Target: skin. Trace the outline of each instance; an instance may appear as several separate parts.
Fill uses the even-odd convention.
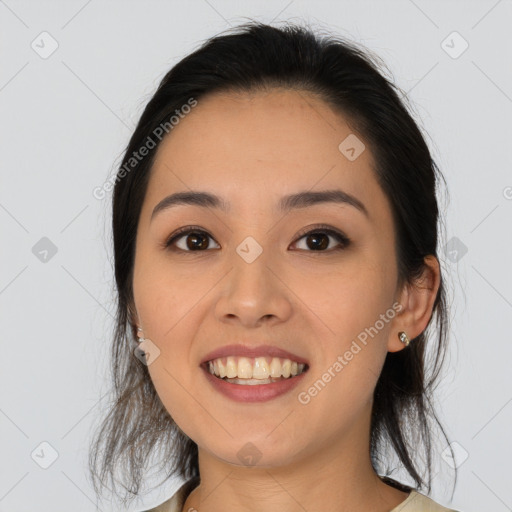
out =
[[[217,512],[232,510],[278,512],[317,510],[320,502],[324,511],[390,511],[409,496],[382,482],[371,466],[369,440],[373,392],[387,353],[405,349],[397,334],[404,330],[412,340],[428,325],[439,284],[439,264],[435,257],[427,256],[424,277],[418,286],[398,287],[394,229],[389,202],[378,185],[372,168],[374,162],[369,145],[355,161],[349,161],[337,147],[354,130],[322,100],[308,92],[274,89],[266,93],[216,94],[202,99],[160,145],[139,220],[134,271],[134,321],[160,350],[160,355],[147,367],[160,399],[180,428],[198,444],[201,483],[189,496],[182,510]],[[303,384],[287,394],[263,403],[237,403],[214,390],[198,365],[206,354],[215,348],[243,341],[253,345],[271,343],[309,359],[310,367]],[[296,394],[307,390],[348,349],[359,333],[371,326],[395,303],[403,307],[308,404],[300,404]],[[350,205],[324,203],[280,214],[274,209],[281,196],[301,191],[341,189],[357,197],[368,208],[368,217]],[[186,204],[162,211],[150,221],[153,207],[168,194],[192,189],[215,193],[231,203],[231,213]],[[336,252],[339,242],[329,237],[329,247],[317,250],[300,232],[318,222],[343,232],[352,243]],[[187,234],[175,243],[175,251],[162,245],[176,229],[197,224],[212,237],[199,240],[210,244],[204,249],[186,252]],[[237,254],[236,247],[249,235],[264,249],[261,255],[249,264]],[[255,466],[244,465],[236,454],[249,441],[262,453]]]

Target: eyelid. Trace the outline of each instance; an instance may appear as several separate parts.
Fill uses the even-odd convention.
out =
[[[352,243],[351,239],[340,230],[325,224],[316,224],[302,229],[299,233],[295,235],[293,245],[301,239],[305,237],[306,235],[317,232],[322,232],[337,239],[342,247],[336,247],[336,248],[324,251],[305,251],[307,252],[330,253],[338,249],[343,249],[347,247]],[[164,249],[168,249],[178,239],[191,233],[198,233],[210,238],[219,244],[209,232],[199,226],[191,225],[180,228],[174,232],[164,241],[162,245]],[[178,249],[178,251],[191,253],[196,252],[208,252],[206,251],[186,251]]]
[[[186,235],[190,233],[190,232],[203,234],[215,240],[212,235],[208,233],[205,229],[204,229],[199,226],[191,225],[189,226],[185,226],[178,229],[174,232],[167,238],[165,240],[162,244],[164,249],[168,248],[175,241],[181,237]],[[194,252],[196,251],[182,251],[185,252]],[[202,251],[197,251],[198,252]]]
[[[293,244],[297,243],[301,239],[305,236],[309,234],[319,232],[324,233],[335,238],[341,245],[341,247],[336,247],[332,249],[323,251],[307,251],[305,252],[318,253],[331,253],[337,250],[342,250],[346,248],[352,244],[352,240],[342,231],[329,225],[323,224],[315,224],[307,227],[302,230],[294,237],[296,240]]]

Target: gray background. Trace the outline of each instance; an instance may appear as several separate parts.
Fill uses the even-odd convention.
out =
[[[96,510],[96,502],[84,469],[91,429],[98,422],[109,389],[108,356],[113,310],[109,198],[97,201],[91,192],[112,174],[139,115],[167,69],[207,38],[250,17],[265,21],[302,20],[361,42],[381,56],[392,71],[397,84],[410,94],[415,117],[426,132],[435,158],[447,178],[451,202],[440,203],[446,214],[448,251],[441,250],[442,265],[448,276],[452,314],[450,357],[437,395],[440,412],[450,438],[456,442],[456,461],[442,459],[432,496],[445,504],[450,504],[449,465],[459,465],[459,479],[451,506],[464,512],[512,510],[510,429],[512,414],[511,358],[512,347],[509,324],[512,310],[511,237],[512,203],[511,143],[512,85],[512,1],[438,1],[412,0],[369,2],[237,1],[215,0],[123,2],[109,1],[32,2],[0,0],[0,125],[1,155],[0,222],[2,237],[0,273],[0,306],[2,339],[0,417],[0,511]],[[173,493],[181,482],[175,481],[149,495],[136,508],[153,505]],[[115,510],[114,505],[101,505],[101,510]],[[59,47],[49,56],[53,44]]]

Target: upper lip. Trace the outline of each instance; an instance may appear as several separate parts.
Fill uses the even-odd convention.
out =
[[[285,350],[272,345],[268,345],[249,346],[238,344],[231,344],[214,350],[206,355],[201,362],[202,364],[215,359],[228,356],[244,356],[250,358],[262,357],[269,356],[289,359],[296,362],[309,365],[308,361],[304,358]]]

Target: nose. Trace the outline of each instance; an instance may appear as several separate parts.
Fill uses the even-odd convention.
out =
[[[279,268],[269,262],[264,250],[257,259],[251,262],[246,261],[236,253],[232,259],[232,268],[224,278],[216,304],[215,311],[217,318],[223,322],[237,322],[246,327],[256,327],[265,322],[272,322],[279,323],[287,320],[292,313],[292,305],[291,298],[294,294],[287,287]]]

